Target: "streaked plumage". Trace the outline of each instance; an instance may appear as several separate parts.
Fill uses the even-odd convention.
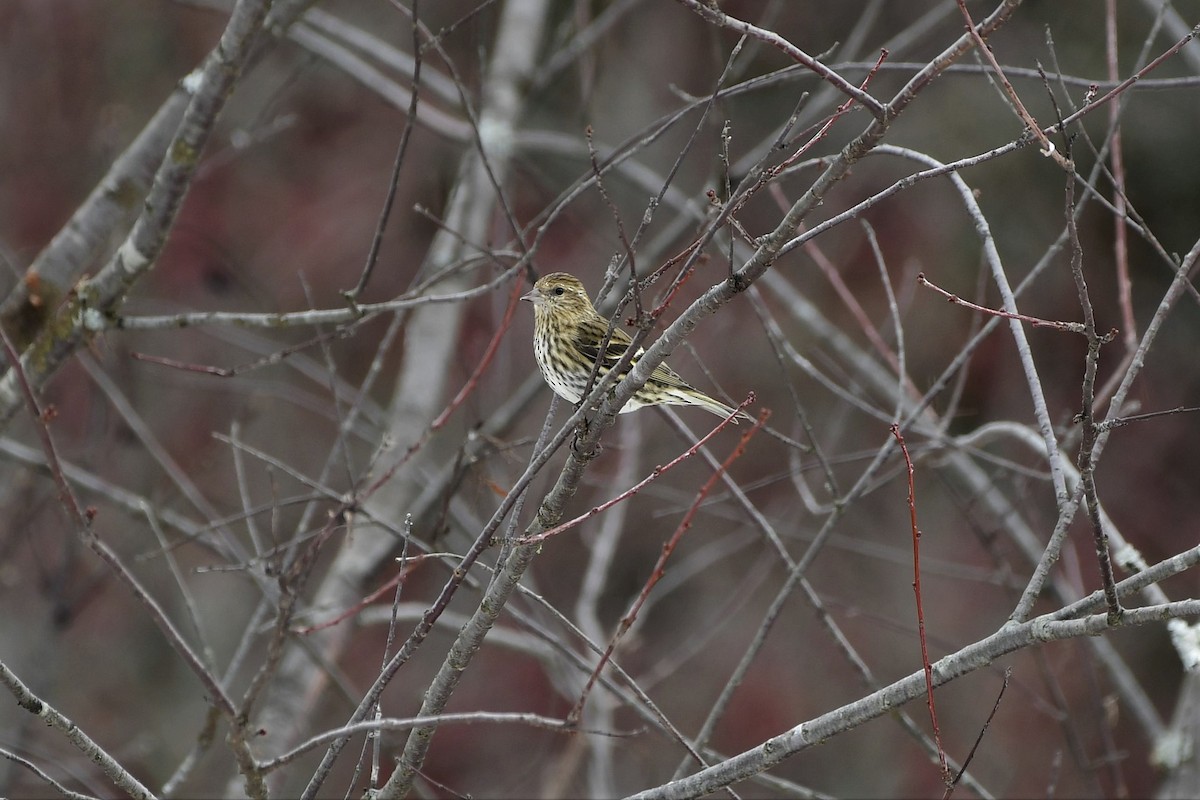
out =
[[[574,404],[580,402],[596,359],[601,359],[596,381],[605,376],[627,350],[633,340],[621,328],[614,328],[604,353],[600,354],[600,346],[608,332],[609,322],[597,313],[582,283],[575,277],[566,273],[551,273],[539,279],[532,290],[521,298],[533,302],[535,311],[534,350],[539,368],[546,382],[557,395]],[[721,417],[728,417],[734,409],[707,396],[687,383],[663,362],[655,368],[649,380],[621,409],[621,414],[649,405],[690,405],[699,407]]]

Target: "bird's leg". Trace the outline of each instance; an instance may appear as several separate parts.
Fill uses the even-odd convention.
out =
[[[573,437],[571,447],[572,451],[582,458],[593,458],[600,453],[601,447],[598,442],[592,444],[591,449],[586,452],[582,449],[582,439],[587,436],[590,428],[590,421],[585,417],[577,425]]]

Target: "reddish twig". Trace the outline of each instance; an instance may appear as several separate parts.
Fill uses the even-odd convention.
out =
[[[1126,79],[1106,93],[1067,117],[1063,122],[1047,129],[1047,133],[1065,129],[1065,126],[1074,122],[1086,114],[1111,101],[1118,97],[1145,76],[1177,53],[1200,34],[1200,22],[1183,37],[1173,45],[1150,62],[1143,68]]]
[[[652,319],[658,319],[674,299],[682,287],[694,273],[695,266],[693,265],[684,269],[682,273],[678,275],[663,299],[649,314]],[[685,253],[694,248],[694,246],[690,246]],[[635,298],[638,293],[635,291]]]
[[[1126,180],[1120,119],[1121,109],[1115,104],[1109,107],[1111,173],[1113,184],[1114,232],[1114,257],[1117,274],[1117,298],[1124,330],[1124,343],[1126,351],[1131,353],[1137,349],[1136,323],[1132,300],[1132,284],[1130,275],[1128,246]],[[1108,78],[1115,83],[1119,77],[1117,33],[1117,15],[1116,0],[1106,0],[1106,50]]]
[[[574,706],[565,719],[569,727],[578,724],[588,697],[604,667],[608,662],[620,641],[633,624],[654,587],[665,574],[665,565],[686,532],[701,504],[718,480],[725,474],[732,463],[743,454],[750,440],[765,424],[771,413],[769,409],[764,409],[759,415],[753,426],[742,435],[737,446],[713,473],[697,493],[684,517],[671,536],[663,546],[659,557],[646,583],[614,633]],[[703,443],[702,439],[688,452],[694,452]],[[752,394],[742,405],[748,405],[754,399]],[[728,419],[719,427],[729,423]]]
[[[663,274],[673,266],[686,259],[690,258],[701,245],[701,241],[693,241],[684,247],[682,251],[666,260],[661,266],[657,268],[649,275],[641,281],[642,287],[647,287],[653,284]],[[690,269],[694,269],[696,264],[707,257],[702,253],[695,256],[696,261]],[[710,195],[710,200],[712,200],[713,195]]]
[[[477,386],[480,377],[491,363],[504,336],[510,327],[524,287],[520,281],[514,281],[513,287],[505,314],[474,371],[455,397],[430,426],[429,433],[435,432],[445,425],[449,418],[462,404]]]
[[[898,375],[900,371],[900,362],[895,350],[888,345],[868,314],[843,279],[837,267],[814,240],[810,239],[802,244],[806,254],[814,261],[878,354]],[[805,229],[802,225],[798,233]]]
[[[779,164],[763,171],[753,186],[744,193],[733,206],[729,215],[731,220],[761,189],[765,185],[775,179],[785,170],[793,165],[816,144],[826,136],[834,123],[849,110],[854,101],[852,97],[840,106],[821,125],[813,136],[795,152]],[[882,49],[875,65],[871,68],[861,84],[863,91],[876,74],[889,53],[886,49]],[[777,147],[787,147],[785,142],[779,140]],[[753,237],[747,237],[753,245]]]
[[[420,561],[429,556],[419,555],[407,558],[402,569],[385,583],[364,597],[358,602],[329,620],[316,625],[292,628],[292,632],[302,636],[306,636],[334,626],[353,616],[371,604],[402,582],[410,575]]]
[[[928,280],[924,273],[918,273],[917,278],[918,283],[942,295],[949,302],[986,314],[1003,318],[1012,319],[1027,323],[1034,327],[1046,327],[1065,332],[1080,333],[1086,333],[1085,326],[1081,323],[1050,320],[989,308],[975,304],[945,290]],[[1110,338],[1116,334],[1115,329],[1106,335]]]
[[[503,337],[511,325],[523,286],[518,280],[514,285],[505,314],[499,326],[478,365],[455,397],[418,439],[411,444],[400,458],[383,472],[357,499],[359,501],[370,496],[393,477],[396,472],[413,457],[428,440],[432,434],[444,426],[451,416],[462,404],[478,384],[478,380],[494,358]]]
[[[810,70],[845,94],[859,102],[879,121],[886,120],[888,110],[885,105],[851,83],[817,59],[806,53],[775,32],[761,28],[741,19],[730,16],[722,11],[715,2],[710,5],[702,0],[677,0],[710,22],[758,40],[778,49],[790,58]]]
[[[801,157],[819,142],[825,138],[835,122],[849,110],[855,101],[853,97],[849,98],[830,115],[811,138],[797,149],[794,153],[783,161],[766,171],[764,180],[769,180],[799,161]],[[889,54],[888,49],[881,49],[880,54],[875,64],[869,71],[860,85],[860,89],[865,90]]]
[[[946,757],[940,738],[940,731],[936,714],[933,689],[932,666],[929,658],[920,581],[919,543],[921,535],[918,525],[915,498],[914,467],[898,424],[893,423],[889,429],[899,444],[906,466],[908,481],[908,501],[913,549],[913,565],[914,573],[913,586],[915,597],[922,664],[926,683],[927,703],[930,713],[934,739],[939,759],[943,780],[947,787],[953,786]]]
[[[958,6],[966,22],[966,27],[979,51],[994,71],[1006,96],[1012,104],[1015,111],[1031,135],[1042,144],[1042,155],[1052,157],[1058,165],[1069,172],[1074,172],[1074,166],[1070,159],[1059,153],[1030,112],[1026,109],[1014,88],[1007,78],[991,50],[977,30],[966,6],[965,0],[957,0]]]
[[[698,452],[701,447],[732,422],[743,409],[753,403],[756,396],[751,391],[745,400],[736,407],[734,414],[728,417],[690,447],[665,465],[656,466],[646,477],[622,493],[579,516],[533,536],[524,537],[518,540],[518,544],[537,544],[570,529],[627,499],[658,478]]]
[[[20,353],[5,330],[0,326],[0,339],[8,362],[13,370],[27,406],[35,422],[34,426],[41,443],[47,467],[58,490],[60,503],[71,519],[84,542],[89,542],[96,537],[92,524],[96,511],[92,506],[85,510],[81,508],[62,468],[54,442],[49,430],[49,423],[58,415],[53,405],[42,409],[20,360]]]

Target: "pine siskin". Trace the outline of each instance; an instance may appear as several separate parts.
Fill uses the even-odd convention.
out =
[[[603,378],[627,350],[632,340],[621,328],[614,328],[604,353],[600,355],[600,346],[609,330],[609,322],[597,313],[582,283],[569,273],[553,273],[542,277],[522,299],[533,302],[535,312],[534,349],[536,360],[546,382],[556,394],[574,404],[581,401],[597,358],[601,361],[595,380]],[[687,383],[664,362],[656,367],[648,380],[620,410],[623,414],[648,405],[693,405],[722,417],[734,415],[734,409],[707,396]],[[749,418],[744,412],[738,412],[738,417]],[[635,356],[629,368],[638,361]]]

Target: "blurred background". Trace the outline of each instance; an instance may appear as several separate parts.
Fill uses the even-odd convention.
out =
[[[519,2],[424,2],[420,96],[375,267],[358,303],[469,290],[459,301],[400,309],[338,324],[162,326],[97,335],[42,390],[58,454],[101,539],[115,549],[237,700],[269,659],[278,577],[304,553],[316,562],[285,590],[299,597],[286,650],[249,715],[264,760],[346,720],[385,661],[398,555],[451,554],[406,564],[395,635],[403,641],[526,467],[552,402],[533,364],[531,309],[504,314],[532,273],[508,271],[525,252],[532,272],[571,271],[595,294],[620,270],[607,310],[627,286],[630,252],[639,277],[668,263],[703,232],[714,208],[760,160],[775,165],[807,143],[845,98],[776,49],[734,34],[667,0],[548,3],[527,30],[531,72],[514,82],[520,103],[508,140],[485,139],[501,190],[482,182],[469,229],[454,215],[498,63],[498,32]],[[711,464],[693,457],[618,506],[547,542],[447,709],[566,715],[596,659],[579,632],[604,647],[691,506],[698,510],[615,660],[684,736],[695,737],[760,630],[767,631],[701,749],[715,762],[920,669],[905,469],[896,454],[875,465],[894,419],[938,387],[906,435],[915,460],[926,628],[934,660],[992,633],[1007,620],[1059,515],[1044,452],[995,422],[1036,432],[1032,394],[1007,323],[971,342],[988,317],[945,302],[915,276],[989,308],[1002,305],[973,219],[945,177],[916,182],[785,254],[753,289],[705,319],[669,361],[691,384],[735,404],[752,392],[772,417],[705,497]],[[202,311],[277,313],[344,308],[367,263],[406,124],[413,81],[411,3],[319,2],[286,33],[265,36],[216,125],[160,259],[118,310],[131,318]],[[154,790],[181,797],[231,796],[242,790],[220,724],[206,745],[206,692],[126,587],[81,542],[48,474],[34,421],[22,409],[0,439],[0,660]],[[29,289],[27,270],[221,36],[229,11],[219,2],[8,0],[0,5],[0,292]],[[1170,774],[1153,757],[1178,708],[1184,669],[1162,626],[1020,651],[937,691],[941,741],[952,759],[966,759],[1011,667],[1012,678],[959,796],[1139,797],[1157,792]],[[1100,355],[1098,417],[1200,228],[1200,46],[1193,42],[1071,129],[1084,275],[1099,330],[1121,329]],[[1033,146],[1009,148],[1023,128],[973,50],[914,99],[883,143],[944,162],[978,158],[958,172],[979,205],[1023,314],[1057,321],[1083,319],[1064,236],[1066,174]],[[619,736],[582,736],[511,723],[442,726],[416,785],[420,797],[619,796],[668,781],[687,755],[634,694],[596,690],[583,725]],[[1120,81],[1168,49],[1200,20],[1198,2],[1090,2],[1028,0],[988,42],[1029,111],[1044,126],[1110,89],[1110,52]],[[888,50],[867,91],[885,101],[964,32],[956,2],[720,2],[722,12],[770,29],[858,84]],[[1200,431],[1186,412],[1114,429],[1095,475],[1111,524],[1152,564],[1197,545]],[[741,796],[937,797],[943,781],[925,743],[892,713],[788,759],[767,780],[736,785]],[[681,453],[716,420],[700,412],[644,410],[618,418],[566,514],[583,514]],[[1194,290],[1167,315],[1122,414],[1200,405],[1200,315]],[[1047,410],[1067,462],[1078,456],[1084,338],[1025,326]],[[103,773],[56,733],[11,703],[0,705],[0,746],[80,792],[115,796]],[[765,235],[871,116],[855,107],[735,215],[746,235]],[[410,717],[497,558],[490,548],[431,635],[383,693],[384,716]],[[809,230],[927,166],[898,151],[862,159],[803,224]],[[1037,614],[1100,587],[1091,530],[1080,513]],[[672,300],[652,338],[751,253],[742,234],[725,227]],[[338,762],[319,796],[361,795],[368,775],[355,772],[360,736]],[[0,796],[50,796],[50,786],[12,760],[0,760]],[[271,774],[274,794],[294,797],[309,783],[323,746]],[[524,529],[561,468],[565,450],[534,478],[515,529]],[[103,233],[73,281],[100,268],[128,231],[128,221]],[[789,569],[824,531],[804,574],[813,594],[786,591]],[[1117,243],[1113,169],[1128,198],[1127,255]],[[1194,571],[1162,584],[1171,600],[1200,597]],[[721,431],[708,446],[718,461],[732,454],[745,428]],[[384,778],[405,741],[401,731],[383,738]],[[905,707],[912,728],[931,730],[923,701]],[[1113,167],[1111,107],[1119,110],[1121,165]],[[429,426],[465,386],[470,390],[444,426]],[[870,672],[860,675],[826,618]],[[994,4],[968,4],[978,21]],[[657,304],[666,279],[644,293]],[[1122,263],[1132,288],[1122,304]]]

